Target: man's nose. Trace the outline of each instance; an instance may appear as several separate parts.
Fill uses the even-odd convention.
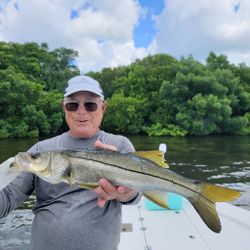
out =
[[[87,112],[83,104],[79,104],[77,112],[80,113],[87,113]]]

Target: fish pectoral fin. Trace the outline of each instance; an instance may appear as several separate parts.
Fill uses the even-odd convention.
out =
[[[167,204],[167,194],[164,192],[150,191],[152,192],[147,192],[142,194],[148,199],[160,206],[164,208],[169,208]]]
[[[216,209],[215,203],[218,202],[232,201],[239,197],[240,196],[240,192],[239,191],[223,187],[210,184],[201,184],[203,185],[202,190],[197,199],[192,201],[193,200],[190,201],[195,208],[198,213],[203,220],[210,229],[218,234],[221,230],[221,225],[219,217],[217,212]]]
[[[83,183],[79,184],[75,184],[81,188],[86,189],[94,189],[98,187],[99,186],[101,186],[97,183]]]
[[[153,150],[151,151],[138,151],[134,152],[135,155],[148,159],[154,162],[158,165],[164,168],[168,168],[169,167],[165,160],[164,155],[165,154],[161,151],[157,150]]]

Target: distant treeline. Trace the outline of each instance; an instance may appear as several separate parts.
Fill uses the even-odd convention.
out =
[[[250,135],[250,68],[243,64],[235,65],[230,63],[225,55],[217,55],[211,51],[207,58],[206,63],[200,63],[191,56],[178,60],[168,54],[158,54],[136,61],[128,66],[122,66],[114,68],[105,68],[100,72],[91,72],[87,74],[100,81],[108,102],[108,106],[102,126],[106,131],[124,134],[146,134],[154,136],[168,135],[173,136],[221,134],[244,135]],[[67,129],[61,107],[61,103],[65,86],[68,79],[80,73],[74,62],[79,53],[71,49],[61,48],[50,51],[46,43],[39,45],[35,43],[27,43],[23,44],[0,42],[0,138],[21,137],[34,137],[57,134]]]

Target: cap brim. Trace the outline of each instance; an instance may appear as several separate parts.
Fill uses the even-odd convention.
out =
[[[75,89],[71,91],[69,91],[63,95],[65,96],[63,97],[67,97],[75,93],[85,91],[83,92],[88,92],[96,94],[96,95],[102,97],[100,98],[104,99],[104,96],[99,94],[98,92],[93,91],[93,89],[83,88],[85,89],[81,88],[76,89],[78,88]]]

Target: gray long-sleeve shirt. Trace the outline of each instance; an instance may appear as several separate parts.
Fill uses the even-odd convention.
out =
[[[31,250],[38,250],[113,250],[117,249],[120,237],[121,213],[121,203],[115,200],[107,202],[104,208],[97,207],[97,195],[93,191],[83,189],[63,183],[57,184],[51,184],[30,173],[22,173],[0,193],[0,218],[5,216],[22,202],[34,191],[36,195],[36,202],[33,211],[35,215],[32,226],[31,243]],[[77,149],[93,147],[96,140],[99,139],[104,143],[116,146],[119,152],[134,152],[134,147],[126,137],[109,134],[103,131],[99,131],[95,136],[87,139],[77,139],[70,136],[68,132],[59,136],[39,142],[32,147],[29,152],[54,150]]]

